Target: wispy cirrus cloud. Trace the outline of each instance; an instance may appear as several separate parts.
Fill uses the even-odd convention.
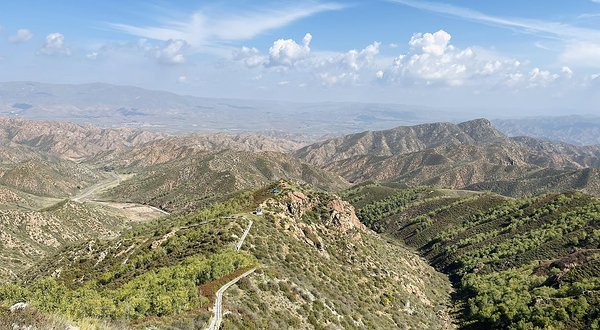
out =
[[[552,38],[584,40],[594,42],[600,42],[600,30],[587,28],[578,27],[565,23],[525,18],[505,18],[488,15],[484,13],[467,8],[444,3],[424,1],[408,0],[387,0],[390,2],[396,3],[419,9],[452,16],[471,21],[477,22],[488,25],[506,28],[519,32],[535,34]]]
[[[169,18],[163,19],[154,26],[136,26],[120,23],[109,23],[109,26],[115,30],[132,35],[145,38],[165,41],[170,40],[184,40],[195,49],[206,47],[221,47],[233,42],[247,40],[267,31],[285,26],[293,22],[322,12],[342,9],[347,6],[336,3],[325,3],[308,2],[301,4],[293,4],[285,6],[277,5],[250,10],[224,13],[212,13],[209,9],[197,11],[191,14],[187,20],[173,19]]]

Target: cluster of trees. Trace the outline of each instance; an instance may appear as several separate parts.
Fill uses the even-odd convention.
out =
[[[380,220],[391,214],[399,213],[412,203],[418,200],[422,192],[431,188],[429,187],[417,187],[400,190],[394,194],[381,200],[373,202],[357,210],[356,214],[360,221],[371,228]]]
[[[483,328],[496,329],[600,329],[600,311],[598,307],[599,302],[600,278],[593,278],[562,287],[558,289],[544,285],[548,280],[547,276],[536,276],[531,265],[499,272],[491,273],[487,275],[468,274],[461,281],[461,290],[467,293],[465,318]]]
[[[418,196],[405,207],[395,207],[391,198],[383,198],[363,207],[366,223],[376,228],[390,218],[410,218],[392,232],[408,245],[416,248],[440,270],[452,276],[456,281],[458,304],[462,316],[461,325],[469,329],[600,329],[600,201],[590,196],[575,191],[562,194],[542,195],[536,197],[506,200],[489,194],[470,198],[438,200]]]
[[[177,314],[201,306],[197,286],[215,280],[242,268],[257,263],[253,257],[229,250],[206,257],[198,255],[188,258],[176,266],[165,267],[144,273],[116,289],[101,290],[101,282],[114,275],[109,273],[104,277],[76,289],[71,289],[50,278],[43,279],[28,287],[15,284],[0,285],[0,301],[9,304],[20,302],[26,302],[47,313],[60,314],[77,319],[87,317],[118,320],[122,319],[131,320],[153,315],[161,316]],[[204,296],[204,303],[208,302]]]

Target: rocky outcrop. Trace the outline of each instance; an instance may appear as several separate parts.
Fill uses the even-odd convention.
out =
[[[340,199],[336,199],[329,202],[327,206],[329,208],[332,210],[330,218],[334,226],[339,230],[345,233],[350,230],[355,229],[361,232],[366,232],[367,229],[365,225],[360,222],[355,213],[354,207],[347,202]]]
[[[333,239],[337,233],[342,233],[355,240],[361,240],[360,233],[364,233],[368,230],[358,219],[352,205],[338,198],[330,199],[323,199],[317,194],[307,195],[300,191],[291,191],[278,198],[271,198],[263,202],[260,207],[274,215],[277,226],[297,239],[318,248],[325,254],[325,247],[321,236],[326,235]]]

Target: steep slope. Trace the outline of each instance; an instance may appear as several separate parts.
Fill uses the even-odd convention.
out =
[[[107,179],[106,174],[91,169],[83,165],[68,161],[40,161],[30,160],[19,163],[0,165],[0,184],[9,187],[32,194],[58,198],[74,196],[82,190],[87,187]]]
[[[167,210],[178,210],[182,208],[194,209],[220,200],[224,197],[240,190],[255,188],[274,180],[285,178],[310,183],[329,192],[346,188],[349,184],[339,177],[305,163],[286,154],[273,152],[253,152],[229,150],[215,151],[208,151],[190,147],[181,147],[165,144],[148,146],[130,151],[119,151],[102,155],[93,160],[94,164],[107,166],[123,173],[136,173],[133,177],[124,181],[118,186],[104,193],[100,198],[121,201],[132,201],[149,204]]]
[[[547,194],[534,198],[508,200],[500,196],[488,194],[464,196],[440,194],[430,187],[419,187],[406,190],[399,190],[396,194],[373,199],[356,211],[359,219],[380,232],[393,235],[419,251],[433,266],[449,275],[457,288],[455,307],[459,313],[459,324],[461,329],[592,329],[598,326],[600,281],[599,252],[600,224],[598,220],[600,203],[596,198],[580,193]],[[363,186],[344,193],[350,202],[368,198],[370,190]]]
[[[3,283],[14,278],[16,274],[23,271],[35,263],[52,254],[64,246],[83,240],[99,237],[107,238],[119,236],[120,232],[129,226],[126,219],[109,215],[102,207],[65,201],[45,209],[38,211],[6,210],[0,210],[0,263],[0,277]]]
[[[450,186],[454,188],[477,187],[485,188],[487,182],[503,181],[508,182],[518,182],[535,172],[539,176],[547,172],[538,172],[543,169],[575,170],[582,169],[588,166],[600,166],[600,159],[593,156],[575,156],[525,148],[511,144],[494,144],[485,147],[471,146],[448,146],[390,157],[364,156],[359,156],[329,164],[324,168],[341,176],[352,182],[361,182],[370,180],[403,182],[412,185],[425,185]],[[578,188],[570,185],[565,181],[560,187],[571,189]]]
[[[292,153],[292,155],[317,166],[323,166],[332,162],[362,155],[385,156],[391,156],[444,146],[453,145],[469,145],[482,146],[494,143],[503,142],[507,143],[511,141],[504,135],[498,131],[486,119],[478,119],[458,124],[442,123],[425,124],[414,126],[403,126],[383,131],[369,131],[320,142],[302,148]]]
[[[466,186],[464,189],[484,191],[489,191],[508,196],[519,197],[529,195],[537,195],[542,193],[567,191],[576,189],[588,194],[600,196],[600,167],[592,167],[573,171],[548,169],[537,171],[521,176],[514,180],[487,181]]]
[[[130,326],[141,329],[206,328],[212,313],[207,311],[207,306],[213,306],[215,290],[248,269],[257,268],[255,272],[225,292],[223,329],[423,329],[436,326],[451,326],[447,306],[450,289],[448,280],[428,266],[414,253],[380,237],[359,223],[351,206],[337,197],[306,186],[297,186],[291,182],[281,181],[267,187],[239,195],[225,202],[186,216],[173,216],[138,227],[122,237],[111,240],[93,240],[65,249],[23,274],[24,284],[0,286],[0,301],[9,304],[20,299],[47,313],[69,314],[74,319],[74,325],[85,318],[130,322]],[[253,224],[240,252],[233,250],[247,224],[252,220]],[[263,207],[265,215],[261,217],[249,213],[257,207]],[[200,222],[206,218],[210,219],[221,216],[229,217],[209,222]],[[280,193],[272,193],[274,187],[281,188]]]

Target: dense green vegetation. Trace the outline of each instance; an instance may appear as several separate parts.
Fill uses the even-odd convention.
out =
[[[234,219],[220,219],[205,223],[203,219],[211,219],[241,211],[252,202],[252,193],[242,193],[227,202],[214,205],[195,214],[182,217],[168,217],[140,225],[120,238],[112,240],[94,240],[65,247],[54,258],[49,258],[21,276],[22,281],[0,286],[0,304],[9,305],[19,302],[26,302],[44,313],[60,315],[79,321],[86,318],[129,321],[150,316],[168,316],[199,308],[202,304],[198,291],[198,286],[211,282],[245,267],[256,264],[256,259],[249,254],[235,252],[232,248],[246,223],[239,223]],[[203,297],[203,305],[208,304],[207,298]]]
[[[467,329],[597,329],[600,325],[600,202],[591,196],[576,192],[508,200],[499,196],[487,194],[460,198],[432,198],[423,194],[418,202],[414,202],[413,189],[393,196],[405,196],[403,202],[409,207],[396,209],[396,213],[382,213],[381,219],[373,221],[369,216],[372,207],[399,203],[388,197],[364,206],[357,211],[363,221],[375,228],[400,238],[408,245],[419,250],[437,269],[450,275],[457,289],[455,299],[460,327]]]

